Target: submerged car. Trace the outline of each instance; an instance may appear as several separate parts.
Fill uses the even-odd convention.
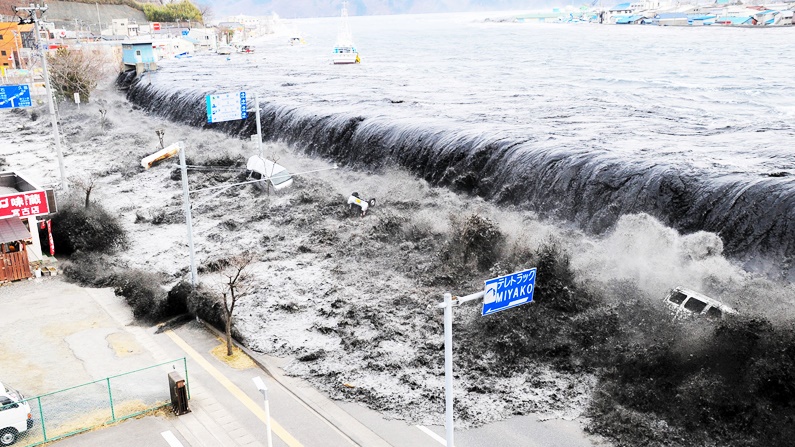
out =
[[[233,52],[233,48],[229,46],[222,46],[217,49],[217,54],[222,55],[229,55]]]
[[[665,299],[665,303],[674,314],[676,318],[684,318],[690,316],[704,316],[711,319],[718,319],[722,318],[726,315],[732,315],[737,314],[737,311],[719,301],[697,292],[681,287],[676,287],[669,292]]]
[[[266,191],[269,183],[273,188],[275,192],[293,185],[293,180],[292,175],[288,172],[286,168],[270,160],[257,156],[253,156],[248,159],[246,168],[247,170],[247,178],[256,180],[255,185]]]

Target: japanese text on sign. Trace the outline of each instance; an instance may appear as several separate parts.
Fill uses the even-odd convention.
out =
[[[10,217],[12,216],[23,217],[43,215],[49,213],[49,209],[45,191],[32,191],[22,193],[0,196],[0,218]]]
[[[532,301],[533,294],[535,286],[536,272],[536,268],[531,269],[496,278],[485,281],[484,298],[484,302],[482,315],[485,315],[516,306],[527,303]]]

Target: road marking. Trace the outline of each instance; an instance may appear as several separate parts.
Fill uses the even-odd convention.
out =
[[[417,428],[439,443],[444,446],[446,446],[446,440],[438,435],[437,434],[426,427],[420,425],[416,425]]]
[[[264,409],[256,403],[217,369],[176,334],[173,331],[169,330],[164,333],[168,336],[197,363],[220,383],[264,423],[266,420]],[[270,418],[272,432],[290,447],[304,447],[279,424],[272,418]]]
[[[166,431],[161,433],[161,434],[165,439],[168,443],[170,447],[184,447],[183,445],[176,437],[171,431]]]

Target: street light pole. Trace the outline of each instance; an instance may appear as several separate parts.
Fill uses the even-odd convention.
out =
[[[195,289],[197,285],[197,269],[195,261],[195,251],[193,241],[192,221],[190,199],[185,152],[185,146],[180,142],[179,153],[179,160],[180,164],[183,190],[183,198],[185,210],[184,209],[187,227],[188,242],[190,254],[190,262],[191,286]]]
[[[266,427],[267,447],[273,447],[272,438],[270,417],[269,408],[268,390],[261,377],[257,376],[252,379],[255,385],[263,396],[264,400],[264,406],[266,423]]]
[[[47,57],[46,52],[41,51],[41,39],[39,35],[38,12],[44,13],[48,8],[46,5],[42,6],[32,4],[28,7],[14,7],[14,11],[26,11],[30,14],[29,18],[33,20],[36,43],[38,49],[41,55],[43,72],[47,94],[49,110],[58,159],[62,190],[67,191],[68,187],[59,132],[57,115],[55,109],[50,79],[48,70]]]

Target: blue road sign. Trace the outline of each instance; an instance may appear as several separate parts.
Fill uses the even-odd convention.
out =
[[[207,123],[214,123],[233,120],[247,119],[247,111],[246,92],[240,92],[236,93],[229,93],[213,95],[206,95]]]
[[[29,86],[24,84],[22,85],[10,85],[0,86],[0,109],[7,108],[11,108],[28,107],[32,106]]]
[[[182,30],[181,33],[182,36],[188,36],[189,32],[188,30]]]
[[[491,279],[485,281],[484,296],[482,314],[483,316],[531,302],[533,299],[533,293],[535,288],[536,268],[530,269]]]

